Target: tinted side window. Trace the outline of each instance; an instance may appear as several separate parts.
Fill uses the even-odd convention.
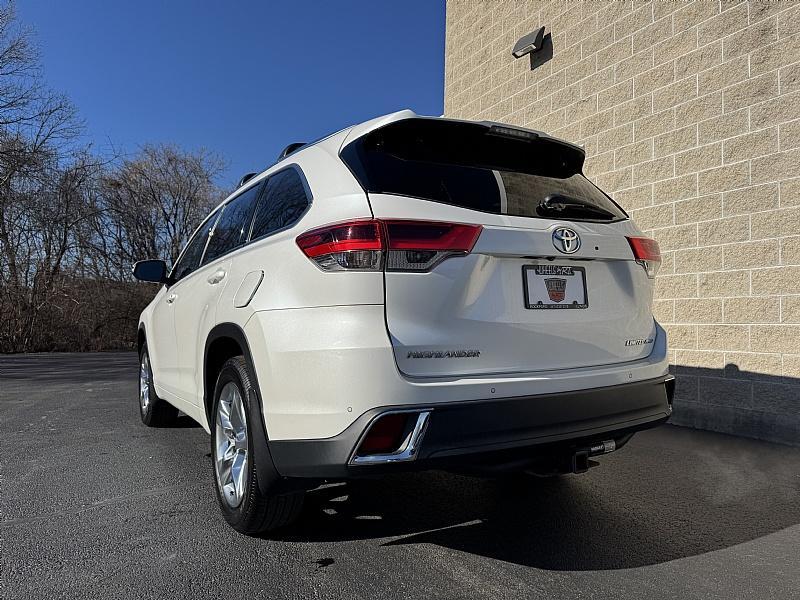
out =
[[[224,206],[222,214],[210,238],[205,257],[203,262],[207,263],[219,256],[238,247],[246,241],[250,223],[257,199],[263,186],[259,183],[231,200]]]
[[[212,229],[219,214],[217,210],[195,234],[191,239],[173,269],[172,276],[174,281],[178,281],[192,272],[199,266],[210,230]]]
[[[297,170],[292,167],[275,174],[268,179],[265,191],[256,211],[251,239],[255,239],[269,234],[292,224],[299,219],[308,206],[309,200],[304,184]]]

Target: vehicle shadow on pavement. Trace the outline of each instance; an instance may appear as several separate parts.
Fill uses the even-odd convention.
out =
[[[170,428],[177,429],[189,428],[190,429],[200,429],[201,425],[196,421],[190,417],[180,412],[172,425],[170,425]]]
[[[310,492],[302,520],[281,538],[302,543],[373,538],[379,545],[431,544],[517,564],[553,570],[588,570],[632,568],[710,552],[752,540],[800,523],[800,449],[673,427],[666,427],[637,435],[628,446],[585,475],[545,479],[519,477],[507,480],[485,480],[440,473],[403,474],[376,480],[359,480]]]

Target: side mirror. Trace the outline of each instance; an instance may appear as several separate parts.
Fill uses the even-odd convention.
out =
[[[167,266],[164,260],[143,260],[135,263],[132,270],[133,276],[140,281],[158,283],[168,283],[167,272]]]

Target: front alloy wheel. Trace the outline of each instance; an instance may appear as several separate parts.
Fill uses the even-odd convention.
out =
[[[140,353],[139,386],[139,402],[140,416],[144,424],[150,427],[166,427],[174,425],[178,412],[176,408],[157,396],[153,381],[153,373],[147,346],[143,345]]]
[[[151,370],[148,353],[143,351],[140,363],[139,388],[140,409],[142,414],[146,413],[150,403]]]

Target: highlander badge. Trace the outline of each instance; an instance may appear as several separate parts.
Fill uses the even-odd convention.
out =
[[[421,358],[425,359],[434,358],[479,358],[481,354],[479,350],[471,349],[466,349],[464,350],[430,351],[410,351],[406,354],[408,359],[417,359]]]

